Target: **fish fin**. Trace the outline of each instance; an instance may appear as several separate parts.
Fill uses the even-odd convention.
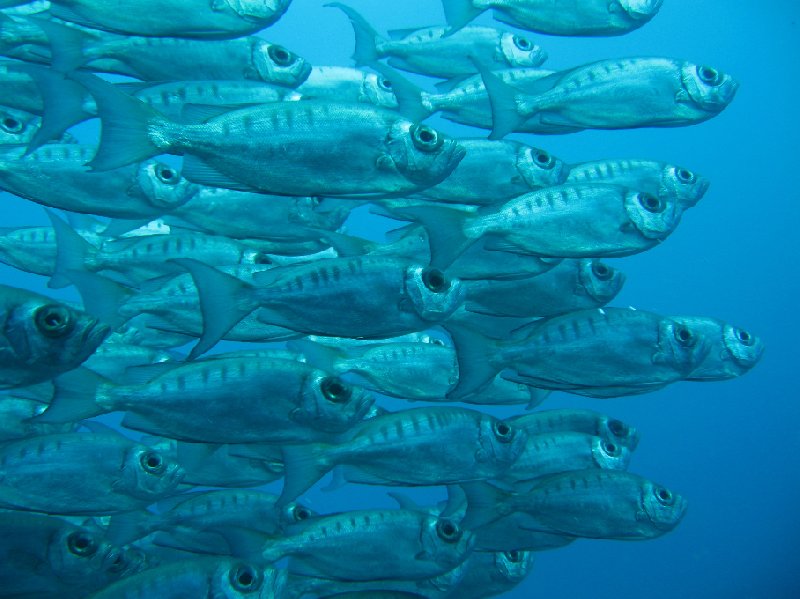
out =
[[[84,52],[84,44],[92,39],[90,35],[74,27],[69,27],[51,20],[31,18],[29,22],[34,22],[44,33],[50,44],[52,60],[51,67],[55,72],[66,73],[73,71],[83,66],[87,61],[87,57]]]
[[[284,485],[280,496],[275,503],[276,507],[283,507],[295,499],[311,487],[334,466],[330,453],[331,446],[320,444],[310,445],[286,445],[282,447],[282,458],[285,469]]]
[[[447,93],[458,87],[462,84],[468,79],[475,75],[464,75],[462,76],[449,78],[449,79],[435,83],[436,90],[442,93]]]
[[[157,532],[153,537],[152,542],[155,546],[175,549],[181,551],[205,555],[217,555],[225,550],[220,546],[225,544],[224,538],[216,531],[180,530],[174,528],[169,531]]]
[[[483,12],[485,8],[477,8],[472,4],[472,0],[442,0],[442,3],[446,21],[451,30],[445,35],[451,35],[465,26]]]
[[[422,512],[424,508],[418,504],[405,494],[398,492],[388,492],[387,495],[395,501],[400,509]]]
[[[447,485],[447,501],[444,507],[439,514],[441,518],[450,518],[462,510],[465,506],[467,502],[466,496],[460,485]]]
[[[347,353],[340,349],[304,339],[299,339],[290,341],[286,344],[288,349],[302,353],[305,357],[307,362],[314,367],[331,374],[339,374],[346,371],[346,366],[341,365],[341,361],[347,358]]]
[[[386,81],[391,82],[391,88],[398,103],[397,111],[410,120],[415,121],[421,121],[431,115],[432,111],[424,106],[421,100],[421,96],[422,92],[420,88],[404,77],[396,70],[385,65],[377,63],[370,66],[371,68],[382,75]]]
[[[489,338],[500,340],[506,339],[511,332],[528,323],[530,319],[511,316],[499,315],[488,311],[478,312],[473,311],[465,306],[456,310],[447,321],[451,324],[460,325],[464,326]]]
[[[480,74],[489,99],[492,115],[493,128],[489,136],[490,141],[501,139],[506,135],[515,131],[526,119],[520,115],[518,111],[517,96],[520,91],[504,82],[496,75],[487,68],[475,62]]]
[[[352,236],[336,232],[328,231],[320,234],[320,239],[334,248],[340,257],[359,256],[367,254],[374,247],[375,243],[358,237]]]
[[[321,488],[321,491],[326,493],[335,491],[345,486],[348,482],[343,473],[342,466],[336,466],[331,471],[332,476],[329,484]]]
[[[172,260],[188,271],[192,277],[198,292],[203,319],[203,334],[186,359],[192,360],[209,350],[231,330],[240,321],[258,307],[258,303],[252,296],[253,287],[247,283],[196,260],[188,258]]]
[[[447,322],[442,325],[450,335],[457,356],[459,369],[459,377],[457,383],[447,394],[447,399],[459,399],[480,391],[491,383],[498,371],[492,362],[494,355],[494,342],[482,334],[454,322]]]
[[[51,15],[61,20],[78,24],[89,28],[96,27],[97,24],[78,13],[68,6],[64,6],[65,3],[59,3],[50,4],[48,11]]]
[[[179,366],[184,362],[162,362],[157,363],[137,365],[126,368],[122,380],[122,384],[129,385],[144,385],[149,383],[158,377],[163,375]]]
[[[526,405],[525,410],[531,410],[536,407],[537,407],[551,394],[550,390],[541,389],[534,387],[526,385],[528,389],[530,398],[530,402]]]
[[[89,164],[92,169],[99,171],[110,170],[144,160],[169,150],[169,142],[161,140],[157,146],[150,133],[157,129],[159,138],[163,138],[165,126],[173,123],[156,110],[138,99],[124,93],[106,81],[88,73],[70,73],[69,77],[84,86],[96,100],[98,116],[101,120],[101,140],[95,157]]]
[[[343,11],[350,21],[353,27],[355,39],[355,49],[352,57],[357,67],[368,65],[372,65],[378,61],[379,57],[377,49],[377,44],[385,41],[364,18],[354,9],[344,4],[337,2],[325,4],[326,7],[331,7],[338,8]]]
[[[467,504],[466,513],[461,523],[464,528],[475,529],[488,524],[501,518],[504,514],[502,509],[500,509],[509,494],[485,482],[469,482],[460,484],[466,498]]]
[[[389,39],[395,41],[403,39],[415,33],[421,29],[426,29],[429,27],[414,27],[416,28],[396,29],[388,30],[387,35]]]
[[[100,399],[104,396],[103,387],[112,383],[107,379],[85,368],[79,368],[68,372],[54,379],[54,395],[49,407],[41,414],[33,418],[33,422],[49,422],[53,423],[74,422],[100,415],[111,411],[100,404]]]
[[[231,554],[237,557],[245,559],[259,557],[269,537],[265,533],[239,526],[224,526],[226,527],[204,529],[203,532],[212,532],[220,536],[227,542]]]
[[[69,270],[64,274],[76,288],[81,296],[83,301],[84,310],[116,329],[129,319],[119,314],[119,308],[127,302],[135,294],[134,290],[122,284],[95,273],[85,271]]]
[[[231,111],[242,108],[242,105],[214,105],[191,103],[186,103],[181,108],[181,122],[187,123],[198,124],[204,123],[210,119],[218,117]]]
[[[141,539],[159,528],[160,520],[157,515],[146,510],[137,510],[113,515],[109,520],[108,526],[105,532],[105,539],[111,543],[119,546],[128,544],[138,539]]]
[[[360,484],[371,485],[382,485],[384,486],[392,484],[391,479],[367,472],[355,466],[347,465],[340,466],[341,475],[344,481]]]
[[[483,248],[488,251],[495,251],[512,253],[522,255],[535,255],[516,244],[502,237],[494,235],[489,235],[484,237]]]
[[[86,263],[93,260],[96,256],[98,250],[82,237],[52,210],[44,209],[52,223],[56,238],[57,246],[56,264],[53,275],[48,283],[49,288],[62,288],[71,284],[69,272],[74,271],[82,272],[86,271]]]
[[[150,223],[152,219],[141,219],[139,220],[114,218],[109,220],[102,232],[102,236],[117,238],[122,236],[125,234],[143,227]]]
[[[200,158],[190,154],[186,154],[184,158],[182,174],[186,179],[194,183],[212,187],[216,187],[245,192],[258,192],[259,190],[240,182],[236,181],[227,175],[223,173]]]
[[[440,206],[430,206],[416,205],[416,206],[384,208],[374,210],[374,212],[405,220],[411,220],[422,225],[427,232],[431,255],[430,267],[445,269],[476,241],[464,235],[464,227],[468,220],[470,215],[462,210]]]
[[[190,443],[179,441],[176,442],[177,454],[177,461],[188,471],[194,470],[201,466],[213,455],[218,452],[222,451],[223,446],[218,444],[196,443]]]
[[[174,438],[174,432],[168,430],[164,427],[152,421],[144,416],[129,411],[125,413],[120,425],[129,429],[147,433],[151,435],[157,435],[172,438]]]

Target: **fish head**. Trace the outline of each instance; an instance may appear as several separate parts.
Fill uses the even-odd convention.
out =
[[[580,289],[599,304],[603,305],[611,301],[620,291],[625,281],[625,275],[617,269],[604,263],[598,259],[583,259],[578,262],[578,280]]]
[[[509,465],[514,462],[525,449],[528,437],[527,432],[510,421],[499,420],[488,415],[480,418],[480,427],[478,460],[487,461],[500,465]]]
[[[683,497],[660,485],[644,480],[641,487],[641,502],[642,514],[641,518],[651,523],[655,530],[663,533],[673,530],[684,516],[688,504]]]
[[[362,80],[360,96],[366,102],[378,106],[391,109],[397,109],[399,105],[397,98],[394,91],[392,81],[388,78],[380,74],[364,72],[362,76]]]
[[[639,439],[639,434],[636,428],[629,425],[619,420],[604,415],[601,419],[600,427],[597,433],[600,437],[613,441],[626,447],[631,451],[635,450],[638,445]]]
[[[185,470],[177,462],[158,451],[144,445],[136,444],[126,452],[122,467],[122,475],[115,485],[115,491],[124,493],[138,499],[153,500],[167,495],[176,489],[185,476]]]
[[[296,87],[305,81],[311,73],[311,65],[304,59],[280,45],[272,44],[259,39],[253,50],[252,63],[255,69],[255,78],[262,81],[288,87]]]
[[[529,146],[520,146],[517,156],[516,170],[532,189],[537,189],[557,185],[563,182],[567,176],[567,170],[563,161],[542,149]]]
[[[344,432],[365,418],[374,402],[374,397],[364,389],[350,384],[336,376],[331,376],[321,371],[314,371],[304,384],[302,403],[292,412],[292,418],[296,421],[317,430],[334,433]]]
[[[707,317],[673,317],[676,321],[686,326],[690,326],[700,330],[709,341],[711,348],[708,356],[688,378],[695,381],[712,380],[723,380],[739,376],[750,370],[760,359],[764,350],[763,342],[756,336],[745,330],[716,319]]]
[[[284,595],[287,573],[283,571],[257,564],[244,561],[224,560],[216,567],[211,578],[208,596],[217,599],[270,599]]]
[[[435,563],[445,570],[451,570],[463,562],[465,558],[471,551],[475,541],[473,533],[461,527],[455,520],[433,515],[426,515],[421,517],[421,530],[420,543],[423,550],[417,555],[417,559],[421,559]]]
[[[404,284],[404,295],[409,299],[414,311],[424,320],[431,321],[441,321],[450,316],[464,301],[466,297],[466,288],[459,279],[451,278],[439,269],[416,266],[411,266],[406,269]]]
[[[260,22],[265,20],[276,19],[287,10],[291,0],[212,0],[213,5],[225,8],[245,20]]]
[[[659,197],[645,192],[629,190],[625,192],[624,205],[625,210],[633,226],[643,238],[654,240],[663,240],[676,228],[682,215],[682,210],[679,203],[675,199]]]
[[[73,309],[66,305],[37,294],[27,292],[20,295],[20,300],[7,314],[2,333],[7,340],[20,362],[28,366],[39,365],[46,370],[65,371],[76,367],[87,359],[110,333],[110,327],[99,324],[98,320],[81,311]]]
[[[0,108],[0,146],[26,145],[31,140],[38,130],[41,123],[41,118],[19,111],[6,108]]]
[[[669,197],[674,198],[681,203],[684,208],[693,207],[704,195],[709,187],[710,183],[707,179],[687,169],[673,165],[666,165],[662,171],[659,192],[659,197]]]
[[[122,552],[103,540],[104,533],[66,524],[54,534],[47,548],[47,557],[48,565],[59,580],[69,583],[78,584],[85,583],[86,579],[96,578],[104,572],[109,572],[111,561]]]
[[[733,99],[739,86],[738,82],[732,77],[708,65],[697,65],[690,63],[684,63],[681,68],[681,77],[684,94],[679,93],[679,97],[687,97],[694,104],[703,110],[713,113],[717,113],[726,107]]]
[[[547,54],[544,49],[536,44],[528,37],[514,33],[509,32],[505,32],[501,35],[500,42],[500,52],[502,56],[502,60],[506,63],[508,67],[537,67],[547,60]]]
[[[627,447],[619,443],[600,437],[592,437],[592,456],[598,468],[609,470],[626,470],[630,460],[630,452]]]
[[[422,187],[428,187],[441,182],[451,173],[466,154],[466,150],[454,140],[427,125],[414,123],[404,119],[398,119],[391,127],[386,143],[389,158],[394,169],[411,182]]]
[[[512,550],[510,551],[502,551],[494,553],[494,570],[492,574],[492,578],[499,578],[499,580],[512,583],[519,582],[526,577],[531,570],[533,566],[535,554],[533,551]]]
[[[664,0],[618,0],[619,4],[623,11],[629,15],[633,19],[639,21],[646,21],[651,19],[658,12]]]
[[[305,505],[295,502],[290,502],[282,507],[279,517],[280,524],[283,529],[288,526],[300,523],[310,518],[319,516],[319,514]]]
[[[680,375],[686,377],[696,370],[710,352],[711,342],[702,332],[698,326],[680,323],[672,318],[662,318],[658,325],[658,349],[652,358],[653,363],[669,365]]]
[[[135,184],[133,190],[136,195],[142,194],[151,206],[169,211],[182,205],[197,194],[200,187],[183,178],[179,170],[162,162],[154,160],[148,160],[139,164],[135,176]]]

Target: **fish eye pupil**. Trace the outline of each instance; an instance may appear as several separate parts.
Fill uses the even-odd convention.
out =
[[[643,208],[649,212],[653,213],[657,213],[662,211],[664,207],[660,199],[655,196],[648,194],[640,194],[639,201]]]
[[[520,552],[516,550],[515,550],[504,552],[508,560],[512,562],[519,562],[521,557]]]
[[[143,454],[140,460],[142,467],[148,472],[152,474],[160,474],[164,469],[164,462],[160,454],[153,452],[148,452]]]
[[[685,183],[690,183],[694,180],[694,176],[691,172],[686,169],[678,169],[677,174],[679,180]]]
[[[320,387],[323,394],[328,400],[334,403],[344,403],[352,396],[352,391],[349,386],[334,378],[329,377],[322,380]]]
[[[509,442],[513,435],[512,427],[503,421],[499,421],[494,423],[494,430],[495,434],[501,442]]]
[[[552,168],[553,164],[554,164],[551,157],[547,152],[541,151],[537,151],[534,155],[534,159],[540,166],[548,168]]]
[[[592,272],[599,280],[604,281],[608,280],[612,277],[612,273],[610,268],[604,264],[600,262],[592,262]]]
[[[720,82],[719,74],[717,70],[711,67],[706,66],[702,66],[698,68],[698,74],[701,80],[706,83],[712,85],[716,85]]]
[[[410,131],[413,143],[419,149],[425,152],[431,152],[442,146],[443,140],[436,130],[424,125],[415,125]]]
[[[392,82],[389,80],[382,77],[379,77],[379,84],[383,89],[387,90],[391,90],[392,88]]]
[[[5,129],[11,132],[18,130],[20,127],[20,123],[18,120],[11,117],[5,117],[2,122]]]
[[[616,454],[617,452],[617,446],[613,443],[606,443],[604,444],[606,452],[610,455]]]
[[[437,269],[429,269],[422,272],[422,281],[426,288],[435,293],[441,292],[449,288],[449,283],[443,272]]]
[[[254,261],[256,264],[263,265],[269,265],[273,263],[271,259],[270,259],[268,255],[259,253],[256,257]]]
[[[458,526],[452,522],[447,520],[442,520],[438,522],[436,527],[438,535],[444,540],[448,542],[455,542],[460,536],[460,532]]]
[[[255,587],[259,586],[259,577],[257,572],[249,565],[242,565],[232,572],[230,577],[233,585],[237,590],[244,591],[250,591],[255,590]]]
[[[36,311],[34,318],[37,328],[46,336],[53,338],[63,336],[70,332],[73,324],[66,309],[60,306],[44,306]]]
[[[73,532],[67,539],[68,548],[71,553],[82,556],[88,556],[94,554],[97,549],[93,540],[90,535],[84,532]]]
[[[672,501],[672,495],[669,490],[663,488],[659,488],[656,493],[658,499],[662,502],[666,503]]]
[[[310,513],[305,508],[299,507],[295,509],[295,516],[297,520],[303,520],[307,519],[310,515]]]
[[[274,62],[280,66],[287,66],[294,62],[292,54],[286,49],[281,46],[273,45],[268,47],[268,55]]]
[[[513,40],[518,49],[525,51],[526,50],[530,50],[532,46],[531,42],[526,38],[518,36],[513,36]]]
[[[163,169],[161,173],[163,179],[168,180],[173,178],[174,174],[172,170],[168,169]]]

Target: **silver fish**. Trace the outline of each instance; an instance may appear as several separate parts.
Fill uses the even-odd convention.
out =
[[[717,319],[706,317],[697,317],[675,316],[674,320],[699,332],[710,341],[711,348],[707,356],[690,375],[686,380],[705,381],[725,380],[743,375],[757,364],[764,352],[764,344],[761,339],[746,330],[739,328]]]

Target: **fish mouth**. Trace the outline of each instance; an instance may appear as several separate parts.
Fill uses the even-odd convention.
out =
[[[98,319],[93,319],[86,327],[82,336],[81,341],[81,346],[90,346],[96,349],[112,332],[112,327],[105,324],[101,324]]]

